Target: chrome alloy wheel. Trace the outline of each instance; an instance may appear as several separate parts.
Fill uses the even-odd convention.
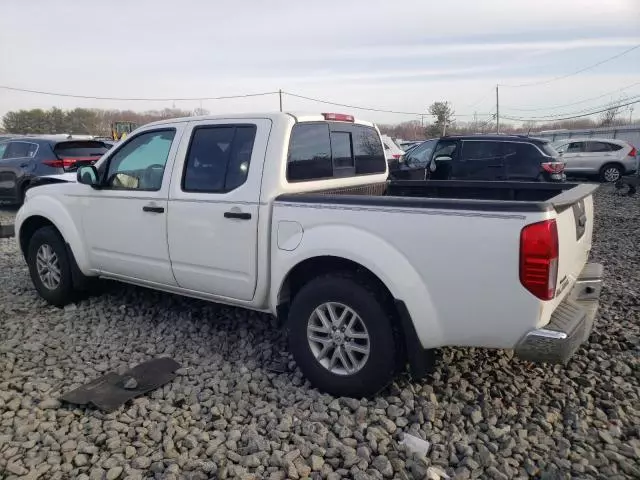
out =
[[[370,352],[370,338],[366,327],[360,316],[351,308],[343,304],[335,302],[326,302],[317,307],[310,316],[307,327],[307,338],[311,351],[318,362],[326,369],[335,374],[346,376],[355,374],[363,368],[367,362]]]
[[[38,276],[45,287],[50,290],[55,290],[60,285],[61,279],[61,270],[57,255],[56,254],[51,246],[47,244],[42,244],[37,251],[36,262]]]

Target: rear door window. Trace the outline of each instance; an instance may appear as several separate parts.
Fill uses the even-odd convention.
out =
[[[610,143],[590,141],[592,142],[586,142],[586,152],[592,153],[603,152],[607,152],[611,151]]]
[[[480,161],[487,162],[489,161],[502,164],[502,142],[480,141],[464,141],[463,145],[461,161]]]
[[[384,173],[386,169],[386,162],[382,145],[380,138],[376,130],[370,127],[349,124],[321,122],[323,123],[299,123],[293,127],[291,137],[287,165],[287,180],[291,182],[306,181],[366,174]]]
[[[255,125],[217,125],[197,127],[194,129],[184,169],[182,184],[183,190],[189,192],[214,193],[226,193],[244,184],[247,178],[257,129]]]

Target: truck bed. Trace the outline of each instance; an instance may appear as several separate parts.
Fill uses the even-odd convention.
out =
[[[560,212],[578,202],[594,192],[599,186],[594,184],[566,183],[470,181],[406,180],[408,181],[392,181],[345,188],[281,195],[276,200],[285,202],[326,203],[349,205],[414,208],[453,209],[510,212],[542,212],[552,210]]]

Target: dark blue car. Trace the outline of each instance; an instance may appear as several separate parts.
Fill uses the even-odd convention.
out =
[[[25,192],[33,180],[40,176],[59,174],[75,171],[81,164],[93,164],[111,147],[111,143],[99,140],[85,139],[75,139],[71,136],[59,135],[55,136],[30,137],[23,136],[0,140],[0,200],[22,205]]]

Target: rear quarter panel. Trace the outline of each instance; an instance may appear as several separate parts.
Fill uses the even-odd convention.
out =
[[[379,208],[275,201],[272,230],[271,309],[275,308],[279,289],[287,273],[298,263],[308,258],[329,255],[346,258],[361,264],[378,276],[387,286],[394,297],[406,303],[423,346],[428,348],[448,345],[511,348],[528,331],[538,326],[541,312],[541,302],[523,288],[519,280],[519,232],[525,224],[543,220],[546,214],[506,214],[446,210]],[[302,237],[286,250],[278,247],[278,236],[290,230],[290,221],[299,224]]]

